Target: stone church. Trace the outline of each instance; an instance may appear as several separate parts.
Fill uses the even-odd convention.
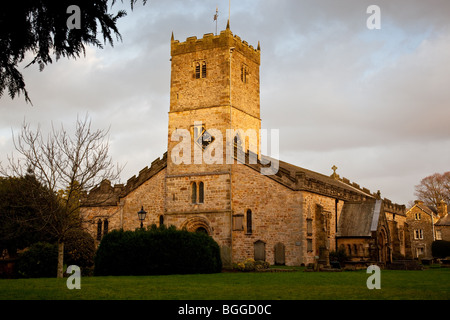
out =
[[[395,254],[406,255],[407,246],[405,206],[394,204],[380,196],[338,175],[334,166],[332,175],[324,175],[279,160],[275,171],[271,174],[260,173],[271,163],[260,151],[260,44],[255,48],[232,33],[228,25],[219,35],[206,34],[200,39],[189,37],[183,43],[171,38],[171,73],[167,152],[124,184],[112,185],[106,180],[88,193],[81,209],[86,227],[98,241],[107,232],[114,229],[134,230],[140,226],[137,212],[143,209],[147,212],[143,225],[172,225],[194,232],[204,232],[214,238],[220,246],[224,266],[250,258],[267,261],[271,264],[304,265],[320,260],[327,262],[328,252],[344,249],[353,260],[368,260],[384,263],[390,261]],[[212,153],[215,162],[197,161],[198,154]],[[231,131],[232,162],[229,158],[228,139]],[[179,148],[182,140],[190,148]],[[244,134],[258,131],[258,135]],[[180,131],[185,135],[175,135]]]

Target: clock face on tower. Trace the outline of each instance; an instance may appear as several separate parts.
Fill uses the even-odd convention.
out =
[[[202,127],[196,127],[194,130],[194,141],[204,150],[212,143],[214,142],[215,138],[209,133],[207,131],[204,126],[200,126]]]

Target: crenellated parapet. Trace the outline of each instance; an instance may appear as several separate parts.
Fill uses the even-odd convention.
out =
[[[249,59],[255,62],[259,65],[260,63],[260,47],[259,43],[256,49],[246,41],[241,40],[239,36],[233,34],[227,26],[227,30],[221,31],[219,35],[215,35],[212,33],[204,34],[202,38],[199,39],[195,36],[188,37],[185,42],[181,42],[178,40],[174,40],[174,37],[172,33],[171,46],[171,57],[182,54],[198,52],[204,50],[208,50],[216,48],[234,48],[238,52],[239,52]]]
[[[136,189],[167,166],[167,151],[162,158],[157,159],[152,162],[150,167],[146,167],[139,172],[138,176],[134,176],[129,179],[126,184],[116,184],[112,186],[110,181],[106,180],[102,181],[100,185],[90,190],[82,202],[83,202],[82,206],[88,207],[89,206],[110,206],[117,205],[120,199],[124,197]]]

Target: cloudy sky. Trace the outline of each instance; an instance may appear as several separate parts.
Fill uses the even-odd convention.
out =
[[[280,159],[305,168],[329,175],[334,164],[338,167],[337,173],[375,192],[380,189],[383,196],[403,205],[414,199],[414,187],[425,176],[450,169],[450,1],[446,0],[238,0],[231,0],[231,31],[254,46],[261,42],[261,115],[263,128],[280,130]],[[129,14],[117,24],[124,40],[104,49],[87,48],[86,57],[75,60],[61,60],[48,66],[40,73],[36,65],[22,70],[33,106],[26,104],[22,96],[11,101],[6,93],[0,101],[0,161],[5,162],[6,154],[13,152],[12,131],[17,133],[24,120],[35,127],[39,124],[44,130],[55,124],[62,123],[70,129],[78,117],[88,113],[95,128],[110,128],[111,155],[116,162],[126,165],[121,178],[122,183],[167,151],[167,130],[170,78],[170,38],[173,30],[176,39],[182,41],[191,36],[201,37],[206,33],[215,32],[214,12],[219,7],[218,30],[224,30],[228,16],[228,0],[149,0],[145,6],[138,4],[132,12],[127,0],[124,4],[116,3],[112,8],[113,13],[124,7]],[[381,30],[368,30],[366,23],[371,14],[366,13],[369,4],[380,7]]]

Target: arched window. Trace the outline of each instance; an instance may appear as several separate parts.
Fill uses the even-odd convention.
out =
[[[247,211],[246,223],[247,221],[247,234],[251,234],[252,232],[252,212],[249,208]]]
[[[192,195],[191,193],[192,199],[192,203],[197,203],[197,186],[196,182],[193,182],[191,186],[192,186]]]
[[[160,227],[164,225],[164,216],[162,215],[160,215],[159,219],[159,223]]]
[[[194,78],[197,79],[206,78],[207,76],[207,65],[206,61],[198,61],[196,62],[195,63],[195,71]]]
[[[240,137],[239,133],[235,135],[234,140],[234,147],[241,150],[243,149],[242,141]]]
[[[108,233],[109,223],[107,219],[105,219],[103,223],[103,235],[106,235]]]
[[[200,78],[200,64],[198,61],[195,66],[195,78],[198,79]]]
[[[204,184],[205,183],[201,182],[199,184],[199,199],[198,203],[204,203]]]
[[[206,66],[206,62],[204,60],[202,63],[202,78],[206,78],[207,72]]]
[[[247,67],[246,65],[242,65],[241,68],[241,80],[243,83],[247,83],[247,76],[248,74]]]
[[[97,223],[97,240],[101,240],[102,234],[102,222],[100,218]]]

